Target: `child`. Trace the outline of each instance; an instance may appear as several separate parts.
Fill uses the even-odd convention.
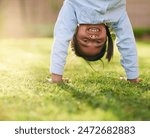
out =
[[[109,31],[108,27],[114,30],[116,37],[116,43],[119,51],[121,55],[121,63],[125,70],[127,76],[127,80],[131,82],[139,82],[138,64],[137,57],[137,53],[135,40],[132,28],[128,16],[126,12],[126,0],[65,0],[58,17],[57,21],[55,25],[54,34],[54,39],[52,52],[51,59],[51,64],[52,82],[57,83],[63,81],[62,77],[64,70],[64,65],[65,67],[67,53],[70,41],[72,40],[72,46],[75,51],[76,55],[82,57],[86,60],[93,61],[101,59],[104,55],[107,48],[106,58],[109,62],[113,54],[113,45],[111,37]],[[108,47],[106,45],[108,39]]]

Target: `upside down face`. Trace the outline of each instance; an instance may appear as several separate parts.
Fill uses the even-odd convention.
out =
[[[80,25],[79,25],[77,33],[77,38],[80,49],[83,53],[89,56],[93,56],[99,53],[101,50],[106,41],[107,37],[105,25],[103,24],[91,24],[93,25],[89,24],[82,24]]]

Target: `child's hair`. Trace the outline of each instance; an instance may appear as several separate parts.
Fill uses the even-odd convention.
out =
[[[113,43],[111,35],[109,30],[107,26],[105,26],[106,29],[107,39],[103,46],[101,50],[98,54],[93,56],[89,56],[83,53],[80,49],[80,48],[77,38],[78,28],[77,28],[72,40],[71,43],[72,50],[74,51],[76,55],[83,58],[88,61],[96,61],[101,59],[105,54],[106,50],[107,50],[106,58],[108,61],[108,63],[111,59],[113,55]]]

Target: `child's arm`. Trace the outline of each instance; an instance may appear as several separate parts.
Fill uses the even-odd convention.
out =
[[[54,38],[52,51],[51,56],[51,64],[50,71],[52,74],[52,81],[55,82],[61,82],[62,80],[62,76],[64,71],[64,67],[66,62],[66,58],[67,56],[69,43],[72,38],[76,28],[77,24],[77,22],[74,9],[70,3],[66,2],[64,2],[63,7],[62,7],[56,22],[54,32]]]
[[[134,36],[132,27],[127,14],[126,11],[121,17],[119,21],[118,22],[113,24],[113,28],[116,34],[117,41],[116,39],[116,41],[118,49],[121,54],[121,63],[125,70],[127,76],[127,80],[131,82],[139,82],[139,78],[138,64],[137,53],[136,44]]]

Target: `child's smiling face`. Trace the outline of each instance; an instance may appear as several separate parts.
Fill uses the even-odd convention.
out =
[[[93,56],[99,53],[105,43],[107,38],[106,29],[104,24],[97,24],[93,25],[89,24],[82,24],[80,25],[79,25],[78,29],[77,38],[80,48],[81,51],[85,54],[89,56]]]

